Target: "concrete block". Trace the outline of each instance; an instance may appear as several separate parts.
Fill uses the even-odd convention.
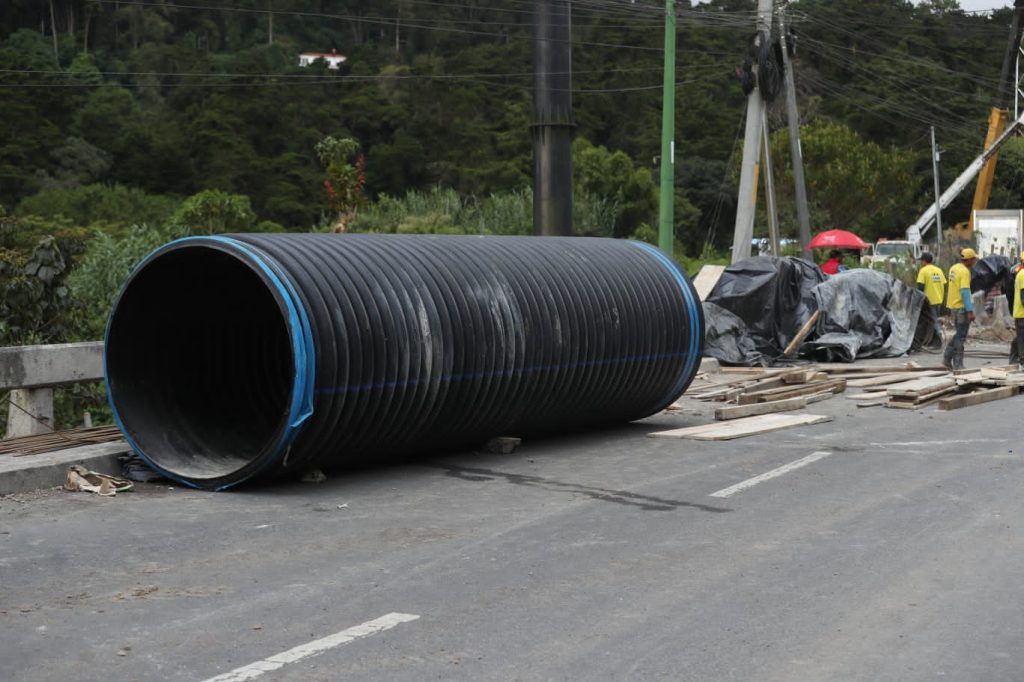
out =
[[[0,348],[0,391],[23,388],[44,388],[103,378],[103,342],[98,342],[6,347]]]
[[[0,494],[22,493],[45,488],[57,487],[64,483],[67,470],[74,463],[96,472],[120,476],[120,463],[117,456],[132,451],[126,442],[121,441],[108,443],[89,445],[46,453],[21,456],[5,455],[0,456]]]
[[[719,362],[716,358],[708,357],[702,357],[699,372],[714,373],[720,372],[720,366]]]

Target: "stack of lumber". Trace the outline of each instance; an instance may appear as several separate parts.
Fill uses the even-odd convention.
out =
[[[886,389],[887,402],[885,403],[886,407],[915,409],[936,401],[941,397],[956,391],[958,383],[949,375],[916,378],[890,385]]]
[[[824,363],[781,368],[722,367],[719,372],[703,372],[698,374],[687,393],[687,397],[707,401],[717,401],[724,404],[715,410],[715,420],[724,421],[803,409],[810,404],[850,389],[847,398],[857,401],[857,407],[885,406],[890,408],[913,409],[934,405],[946,411],[1017,395],[1024,383],[1024,372],[1015,365],[955,371],[951,372],[939,366],[924,366],[911,361],[882,365],[863,365],[836,363]]]
[[[851,393],[848,397],[858,401],[858,407],[867,407],[880,405],[891,408],[916,409],[936,404],[939,409],[950,410],[1014,396],[1024,384],[1024,373],[1012,366],[957,371],[933,370],[922,368],[912,371],[896,371],[849,381],[847,385],[860,389],[855,393]]]
[[[716,420],[729,420],[786,411],[802,409],[810,403],[829,398],[846,389],[846,379],[832,377],[827,371],[820,371],[815,365],[796,368],[763,369],[759,368],[722,368],[721,372],[713,376],[700,375],[691,387],[687,396],[702,400],[724,402],[726,406],[716,409]]]

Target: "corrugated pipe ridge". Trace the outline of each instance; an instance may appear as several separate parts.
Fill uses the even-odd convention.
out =
[[[686,276],[658,250],[644,243],[611,239],[400,235],[243,234],[179,239],[152,252],[126,281],[107,326],[105,356],[108,392],[115,418],[136,451],[157,470],[180,482],[200,488],[223,489],[249,479],[291,475],[308,469],[371,462],[389,455],[473,446],[497,435],[532,435],[635,420],[660,411],[684,392],[700,366],[704,326],[700,301]]]

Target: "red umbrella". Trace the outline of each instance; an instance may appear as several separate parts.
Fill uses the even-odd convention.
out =
[[[822,232],[816,235],[807,245],[808,249],[824,248],[847,249],[866,249],[870,246],[856,235],[848,231],[835,229]]]

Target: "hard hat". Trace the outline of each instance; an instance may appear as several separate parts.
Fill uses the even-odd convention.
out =
[[[977,258],[977,253],[971,248],[967,247],[962,249],[960,256],[962,260],[966,260],[973,259]]]

